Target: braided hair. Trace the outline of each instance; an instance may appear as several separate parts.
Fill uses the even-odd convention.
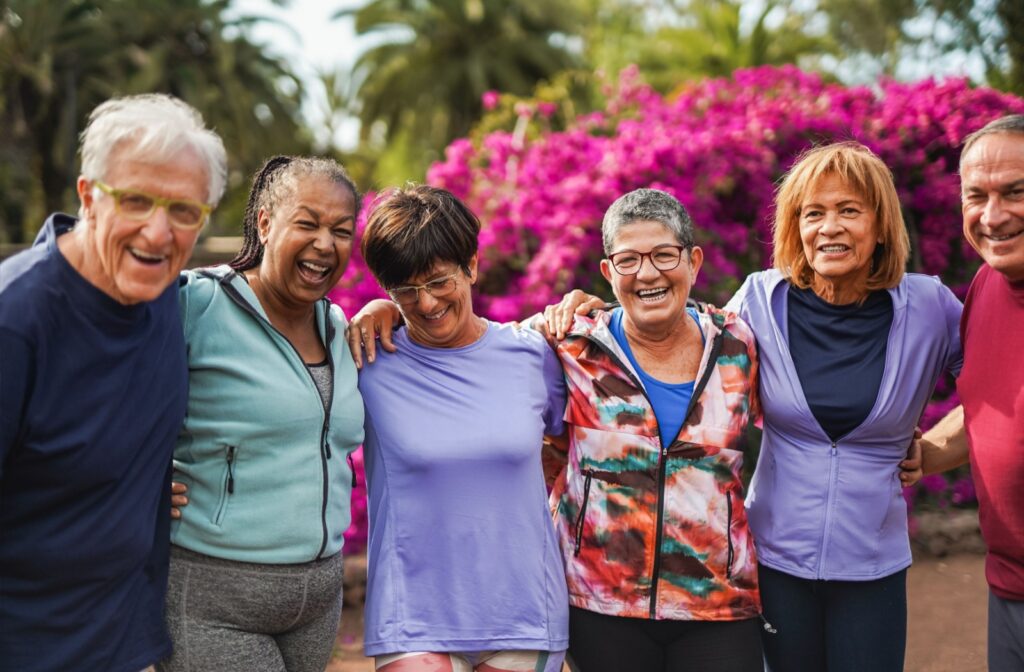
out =
[[[260,240],[258,226],[260,210],[270,213],[283,197],[292,191],[299,177],[321,177],[343,185],[350,190],[354,198],[355,211],[358,215],[361,208],[361,196],[353,181],[343,167],[332,159],[320,157],[303,157],[279,155],[269,158],[254,176],[243,220],[243,245],[229,265],[235,271],[240,272],[258,267],[263,259],[265,247]]]

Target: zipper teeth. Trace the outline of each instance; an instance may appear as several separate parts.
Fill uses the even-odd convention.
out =
[[[730,491],[726,491],[727,513],[727,524],[726,528],[727,546],[727,555],[726,578],[729,579],[732,577],[732,567],[734,559],[734,550],[731,532],[731,527],[733,512],[732,497]]]
[[[331,456],[330,448],[327,436],[329,427],[330,411],[333,405],[334,387],[334,376],[335,372],[331,349],[334,333],[329,316],[329,302],[323,298],[325,312],[325,347],[330,374],[331,384],[328,393],[328,399],[324,411],[324,421],[321,431],[321,457],[323,476],[323,491],[321,517],[322,529],[322,541],[321,546],[316,555],[316,559],[320,559],[325,551],[328,541],[327,510],[328,506],[329,488],[328,461]]]
[[[660,574],[661,548],[663,537],[664,493],[667,465],[667,447],[663,447],[659,464],[659,482],[655,557],[650,608],[649,613],[651,618],[656,618],[658,576]],[[713,340],[707,361],[707,365],[692,393],[683,422],[684,426],[692,413],[712,374],[724,340],[724,331],[720,330]]]
[[[326,436],[329,423],[329,412],[333,404],[334,380],[334,366],[331,351],[331,344],[333,340],[333,330],[327,310],[325,310],[325,322],[326,340],[325,347],[332,383],[328,396],[328,401],[324,414],[324,421],[321,429],[320,446],[321,461],[323,477],[323,489],[321,519],[322,527],[322,543],[314,559],[320,559],[326,547],[328,540],[328,530],[326,517],[329,488],[328,470],[329,448],[326,442]],[[230,281],[237,273],[233,271],[227,275],[217,280],[230,298],[245,311],[259,321],[263,323],[286,341],[301,362],[302,357],[297,348],[266,318],[259,314],[240,294],[237,289],[230,285]],[[316,385],[312,375],[304,365],[307,374],[314,386]],[[325,298],[319,301],[325,304],[325,309],[329,309],[329,301]]]
[[[836,467],[835,462],[837,455],[837,446],[836,441],[831,441],[829,464],[829,475],[827,497],[819,550],[817,578],[822,579],[827,542],[828,530],[830,526],[834,492],[835,488]]]

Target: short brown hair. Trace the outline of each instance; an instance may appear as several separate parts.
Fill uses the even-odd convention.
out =
[[[470,260],[477,252],[480,221],[463,202],[447,190],[423,185],[410,185],[389,191],[373,205],[361,242],[362,255],[367,265],[382,287],[387,288],[398,286],[413,277],[430,271],[434,263],[440,260],[454,262],[467,273]]]
[[[902,214],[891,171],[870,149],[857,142],[841,142],[811,149],[802,154],[783,178],[776,192],[776,207],[773,225],[773,264],[791,283],[802,288],[810,287],[814,274],[804,252],[799,230],[801,204],[808,193],[825,177],[836,175],[863,197],[875,213],[877,230],[883,242],[881,253],[877,256],[867,284],[869,290],[895,287],[902,280],[909,254],[909,238]]]

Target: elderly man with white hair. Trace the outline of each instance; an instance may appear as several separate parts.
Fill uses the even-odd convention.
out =
[[[226,157],[222,142],[192,107],[166,95],[146,95],[110,100],[95,109],[82,136],[79,218],[56,213],[46,221],[33,247],[0,264],[0,656],[3,669],[138,672],[169,654],[171,645],[163,620],[168,564],[170,458],[186,409],[188,374],[177,300],[177,278],[190,256],[198,234],[225,189]]]

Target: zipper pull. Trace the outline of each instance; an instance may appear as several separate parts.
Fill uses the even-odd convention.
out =
[[[836,442],[832,440],[831,445],[831,454],[833,457],[837,455],[837,449]]]
[[[229,495],[234,493],[234,481],[233,466],[235,451],[235,446],[229,446],[227,455],[228,475],[227,490]]]
[[[357,486],[356,472],[353,459],[352,457],[352,453],[348,453],[347,458],[346,458],[352,475],[351,482],[352,487],[354,490]]]

